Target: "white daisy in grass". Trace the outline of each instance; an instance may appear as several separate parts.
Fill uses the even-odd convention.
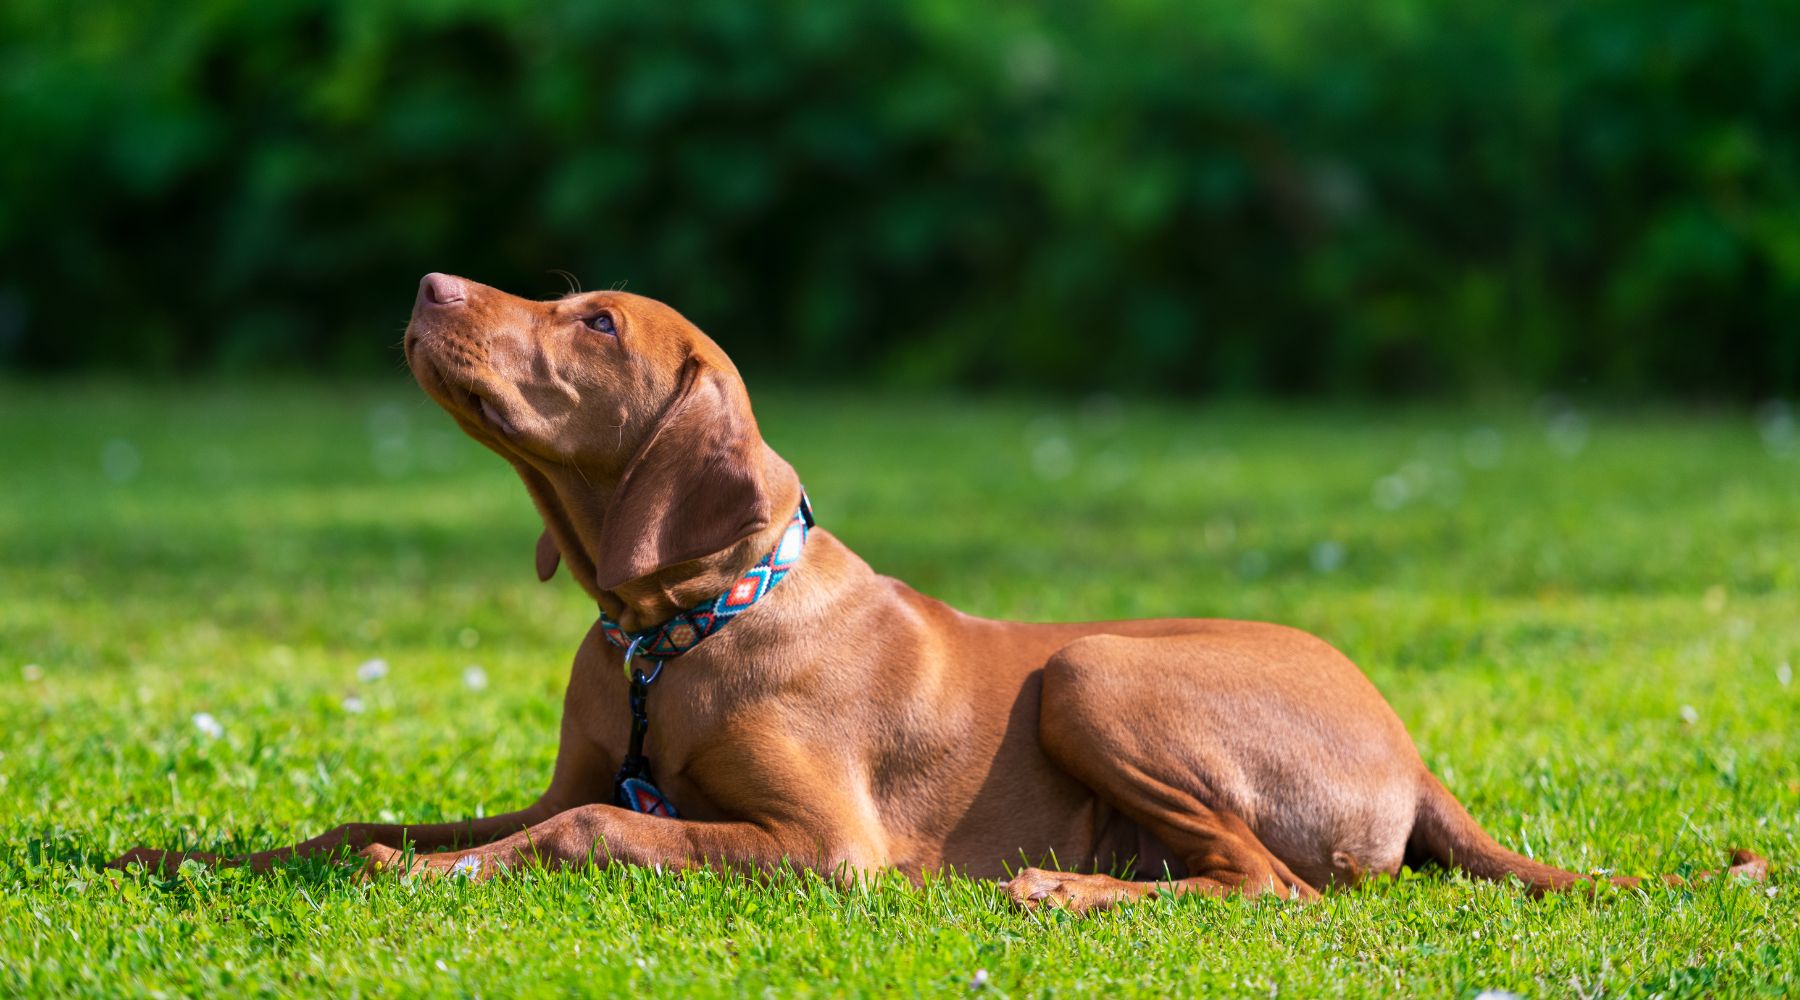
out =
[[[204,735],[210,739],[216,740],[224,736],[224,729],[221,723],[211,714],[207,712],[199,712],[193,714],[191,718],[193,725]]]
[[[389,672],[389,666],[385,659],[373,658],[359,665],[356,672],[359,682],[370,683],[385,678]]]
[[[486,689],[489,683],[487,673],[480,665],[470,664],[464,668],[462,675],[464,685],[471,691],[481,691]]]

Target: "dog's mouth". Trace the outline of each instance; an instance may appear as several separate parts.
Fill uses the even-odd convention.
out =
[[[476,394],[472,394],[477,410],[488,425],[504,437],[511,438],[516,434],[516,428],[506,417],[487,397]]]
[[[487,395],[472,387],[457,386],[439,372],[439,382],[456,402],[458,409],[473,423],[503,439],[512,440],[517,436],[517,427],[500,406]]]
[[[421,385],[455,415],[502,438],[513,439],[517,434],[517,426],[506,414],[502,407],[474,387],[472,378],[457,378],[441,361],[418,349],[420,338],[409,337],[407,355],[409,365],[418,374],[428,375],[428,379],[420,378]]]

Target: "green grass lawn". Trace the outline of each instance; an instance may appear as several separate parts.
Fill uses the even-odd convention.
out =
[[[171,879],[104,873],[101,863],[134,844],[234,851],[283,846],[347,820],[437,820],[522,806],[546,783],[569,658],[595,612],[565,575],[544,586],[531,573],[535,515],[511,472],[399,379],[368,386],[0,386],[0,993],[530,993],[640,991],[657,995],[965,993],[984,969],[986,994],[1583,994],[1778,994],[1800,990],[1800,888],[1787,867],[1800,855],[1800,687],[1800,437],[1777,415],[1648,410],[1594,412],[1047,402],[769,392],[758,397],[765,436],[801,470],[822,522],[879,568],[972,612],[1031,620],[1198,614],[1284,621],[1326,636],[1365,668],[1409,725],[1427,761],[1502,843],[1565,867],[1646,873],[1717,864],[1732,845],[1755,847],[1775,863],[1771,882],[1543,900],[1431,871],[1300,905],[1184,897],[1081,920],[1013,912],[991,886],[958,880],[837,890],[805,877],[759,882],[625,870],[523,875],[486,884],[361,881],[319,866],[256,879],[189,871]]]

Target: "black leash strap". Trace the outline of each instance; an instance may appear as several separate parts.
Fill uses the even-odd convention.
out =
[[[635,808],[626,784],[626,780],[634,780],[652,787],[656,786],[646,757],[643,753],[643,745],[648,726],[646,706],[648,688],[660,675],[663,665],[662,661],[655,661],[655,666],[649,676],[639,670],[632,668],[628,699],[631,721],[628,751],[615,778],[614,804],[627,808]]]

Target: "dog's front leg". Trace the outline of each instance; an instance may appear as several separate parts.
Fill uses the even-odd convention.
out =
[[[870,868],[868,853],[836,842],[834,838],[785,825],[762,825],[750,822],[707,822],[653,817],[602,803],[571,809],[524,831],[471,850],[412,855],[380,845],[371,845],[360,852],[376,867],[416,874],[461,874],[476,878],[491,877],[534,862],[558,868],[619,863],[667,868],[714,867],[741,870],[770,870],[784,863],[842,877]]]
[[[482,845],[528,829],[611,790],[612,763],[596,755],[573,721],[575,714],[566,711],[561,727],[559,751],[548,789],[534,803],[519,810],[483,818],[432,824],[348,823],[295,845],[239,857],[225,857],[206,853],[166,851],[138,847],[112,860],[107,867],[124,869],[135,863],[150,869],[171,872],[190,859],[206,864],[242,865],[261,872],[290,861],[360,852],[375,846],[426,852]],[[585,693],[573,681],[567,698],[573,699]]]
[[[108,863],[108,867],[124,869],[135,863],[152,870],[172,872],[188,859],[211,865],[245,866],[260,872],[290,861],[357,853],[378,845],[422,851],[437,851],[460,846],[482,845],[529,828],[555,814],[556,808],[543,799],[524,809],[489,817],[437,824],[385,824],[349,823],[293,846],[237,857],[228,857],[201,852],[179,852],[136,847]]]

